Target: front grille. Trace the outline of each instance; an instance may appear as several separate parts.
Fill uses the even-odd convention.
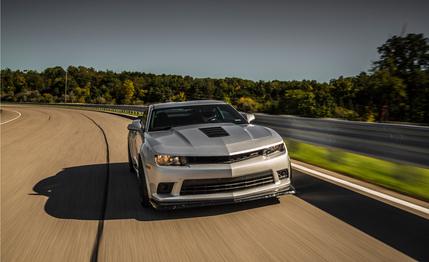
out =
[[[210,127],[208,128],[200,128],[200,132],[201,131],[209,137],[220,137],[229,136],[229,134],[221,127]]]
[[[235,155],[227,156],[211,156],[191,157],[187,157],[187,160],[189,164],[228,164],[245,160],[264,155],[264,150],[256,150],[258,151],[254,151]]]
[[[267,172],[259,173],[243,176],[231,178],[204,179],[184,180],[181,189],[181,195],[209,194],[216,193],[222,193],[235,191],[257,187],[274,183],[272,172],[268,171]]]

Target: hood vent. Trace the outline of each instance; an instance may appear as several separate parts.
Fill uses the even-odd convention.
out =
[[[209,137],[220,137],[229,136],[229,134],[221,127],[211,127],[207,128],[199,128],[203,133]]]

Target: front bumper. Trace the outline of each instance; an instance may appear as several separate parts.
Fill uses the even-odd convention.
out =
[[[294,194],[295,190],[293,186],[289,184],[289,186],[272,191],[263,192],[263,193],[252,194],[245,196],[240,196],[224,199],[199,200],[173,201],[160,201],[156,199],[152,199],[151,202],[154,207],[161,210],[164,209],[178,209],[194,207],[201,207],[219,205],[224,205],[228,204],[241,203],[249,201],[271,198],[287,194]]]
[[[153,165],[146,165],[145,170],[149,184],[151,203],[157,208],[165,208],[169,209],[200,206],[214,205],[234,203],[273,197],[289,193],[293,193],[294,189],[291,183],[290,177],[285,179],[280,179],[277,171],[287,169],[289,169],[289,174],[291,174],[289,159],[287,153],[270,157],[262,156],[230,164],[212,164],[196,165],[188,167],[169,167]],[[273,183],[250,188],[242,189],[229,192],[183,195],[181,192],[183,181],[195,179],[216,179],[240,177],[262,172],[268,172],[272,174],[273,178]],[[156,191],[159,183],[174,183],[172,190],[170,194],[158,194]]]

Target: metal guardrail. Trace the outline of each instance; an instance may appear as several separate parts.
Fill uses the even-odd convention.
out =
[[[148,107],[144,105],[120,105],[98,104],[80,104],[72,103],[74,104],[68,103],[58,103],[56,104],[48,104],[51,105],[64,107],[85,108],[86,108],[99,111],[106,111],[116,113],[122,113],[130,115],[139,115]]]
[[[269,127],[275,130],[282,136],[316,144],[338,148],[398,162],[405,162],[429,167],[429,127],[425,126],[418,126],[394,124],[358,122],[352,121],[329,119],[322,119],[288,116],[257,114],[255,123]]]
[[[330,119],[323,119],[278,115],[256,114],[256,119],[254,123],[266,126],[272,128],[285,138],[290,138],[320,145],[333,147],[397,162],[404,162],[429,167],[429,127],[397,124],[371,123]],[[127,105],[61,104],[54,105],[87,108],[98,110],[138,115],[148,106]]]

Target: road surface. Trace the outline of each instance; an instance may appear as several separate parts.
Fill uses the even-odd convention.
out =
[[[307,175],[294,172],[297,195],[283,196],[276,200],[266,200],[235,205],[162,212],[142,208],[139,203],[135,176],[128,172],[126,146],[128,120],[118,116],[99,112],[31,106],[8,106],[7,109],[20,112],[22,117],[1,126],[1,261],[8,261],[313,261],[317,260],[338,261],[390,261],[429,260],[429,252],[427,248],[429,227],[428,220]]]

